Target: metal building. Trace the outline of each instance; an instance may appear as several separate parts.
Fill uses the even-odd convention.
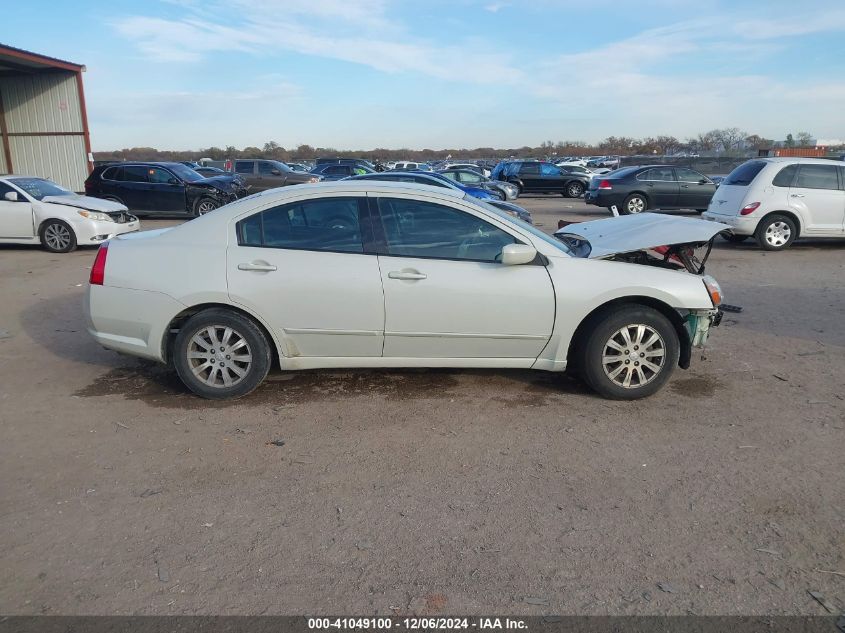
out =
[[[82,78],[84,66],[0,44],[0,136],[3,140],[0,155],[0,173],[12,173],[46,177],[73,191],[83,192],[83,183],[90,172],[92,161],[89,133]]]

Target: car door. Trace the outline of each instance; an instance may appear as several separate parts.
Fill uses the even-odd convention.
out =
[[[186,202],[185,184],[171,172],[164,168],[150,166],[147,175],[149,182],[149,209],[161,214],[182,213],[187,211]]]
[[[142,165],[128,165],[123,167],[118,174],[120,180],[116,188],[116,195],[131,211],[146,212],[154,211],[150,197],[150,186],[148,176],[149,167]]]
[[[283,343],[287,357],[378,357],[382,355],[384,328],[384,301],[377,254],[365,254],[362,227],[370,227],[365,196],[323,196],[318,199],[306,199],[277,206],[250,215],[237,222],[227,252],[227,283],[231,299],[262,317]]]
[[[655,167],[638,174],[637,179],[648,197],[652,209],[678,208],[679,186],[675,178],[673,167]]]
[[[540,176],[542,183],[542,191],[559,192],[563,190],[566,179],[562,173],[561,169],[554,165],[549,163],[544,163],[540,165]]]
[[[838,235],[842,233],[845,220],[845,191],[840,180],[840,168],[834,164],[829,165],[808,163],[801,163],[795,180],[789,190],[789,206],[803,218],[805,232],[828,235]]]
[[[235,173],[241,176],[252,192],[261,191],[265,187],[262,187],[256,173],[256,161],[250,160],[236,160],[234,169]]]
[[[513,366],[530,366],[545,346],[552,332],[555,308],[554,292],[546,267],[539,262],[518,266],[505,266],[498,262],[502,246],[522,241],[506,230],[469,211],[436,200],[426,201],[410,196],[373,196],[380,220],[375,233],[380,236],[379,261],[385,301],[385,325],[384,354],[386,358],[512,359]]]
[[[5,182],[0,182],[0,238],[20,239],[35,238],[32,203],[24,194]],[[14,193],[17,197],[16,201],[5,200],[6,193]]]
[[[523,184],[523,191],[530,192],[545,191],[542,188],[542,181],[540,173],[540,164],[535,162],[533,163],[523,163],[520,165],[518,175]]]
[[[699,172],[686,168],[676,167],[675,172],[679,187],[679,193],[677,207],[687,209],[707,209],[711,199],[716,189],[716,185],[708,178]]]

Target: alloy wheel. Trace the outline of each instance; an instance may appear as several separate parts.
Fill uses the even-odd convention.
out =
[[[250,347],[243,335],[231,327],[222,325],[210,325],[200,330],[191,338],[187,350],[188,364],[195,377],[206,385],[217,388],[230,388],[241,382],[250,371],[253,360]]]
[[[198,215],[203,215],[217,208],[216,204],[209,200],[203,200],[198,204],[197,211]]]
[[[54,223],[47,226],[44,232],[44,238],[49,248],[55,251],[60,251],[66,249],[70,246],[72,238],[69,230],[64,224]]]
[[[662,337],[653,327],[643,324],[629,324],[616,331],[605,344],[602,356],[602,366],[607,377],[617,385],[627,389],[639,388],[653,381],[663,370],[666,358],[666,346]]]
[[[643,199],[638,197],[634,197],[629,200],[627,204],[627,209],[629,213],[639,213],[645,210],[645,204]]]

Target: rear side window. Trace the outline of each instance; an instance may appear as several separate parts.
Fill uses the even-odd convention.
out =
[[[818,189],[839,190],[838,173],[838,169],[835,165],[801,164],[799,170],[798,175],[794,187],[801,188]]]
[[[359,219],[362,199],[340,197],[304,201],[280,206],[255,214],[237,223],[236,228],[239,246],[353,253],[363,253],[363,247]]]
[[[725,179],[721,184],[723,185],[744,186],[748,186],[766,165],[765,161],[748,161],[734,169]]]
[[[101,178],[105,180],[110,180],[114,181],[117,180],[121,180],[120,173],[122,169],[121,167],[109,167],[101,173]]]
[[[125,166],[122,171],[121,180],[127,182],[149,182],[148,174],[149,168],[142,166]]]
[[[675,178],[673,169],[669,167],[663,168],[654,168],[646,170],[637,176],[637,179],[641,181],[675,181]]]
[[[254,170],[254,161],[236,161],[235,168],[236,173],[243,174],[252,174]]]
[[[529,175],[540,174],[540,165],[536,163],[524,163],[519,170],[519,173]]]
[[[791,187],[796,175],[798,171],[798,164],[793,164],[782,168],[774,178],[772,182],[773,185],[779,187]]]
[[[541,167],[541,174],[545,176],[560,176],[560,169],[554,165],[548,164],[542,164]]]
[[[416,200],[389,198],[379,198],[379,206],[389,255],[405,257],[479,261],[492,263],[497,262],[502,249],[507,244],[516,243],[516,239],[506,232],[471,214],[447,206]]]

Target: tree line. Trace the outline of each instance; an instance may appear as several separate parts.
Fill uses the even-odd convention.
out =
[[[95,160],[197,160],[204,158],[223,160],[230,158],[266,158],[289,162],[312,159],[323,156],[342,157],[355,157],[385,161],[411,159],[424,161],[450,158],[512,158],[599,155],[669,155],[681,153],[714,154],[729,156],[740,156],[773,147],[776,141],[732,127],[712,130],[681,140],[673,136],[661,135],[655,137],[637,138],[622,136],[610,136],[596,144],[579,141],[546,141],[535,147],[497,148],[489,147],[415,150],[407,148],[378,148],[367,150],[341,150],[329,147],[314,147],[305,143],[288,149],[273,141],[265,142],[262,147],[250,146],[240,149],[234,146],[220,147],[214,146],[198,150],[161,150],[150,147],[135,147],[112,151],[94,152]],[[789,147],[800,147],[810,145],[814,139],[808,132],[789,133],[782,145]]]

